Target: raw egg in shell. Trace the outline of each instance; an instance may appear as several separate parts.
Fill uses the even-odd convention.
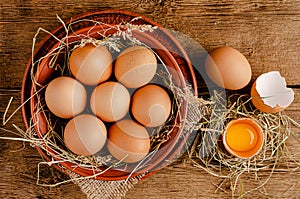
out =
[[[49,83],[46,89],[45,94],[45,101],[47,106],[52,113],[59,117],[64,118],[70,118],[82,112],[86,108],[87,95],[86,91],[83,85],[79,82],[71,77],[63,76],[56,78]]]
[[[137,88],[142,86],[150,82],[154,76],[156,72],[157,66],[157,62],[156,57],[153,52],[149,49],[145,47],[141,46],[134,46],[128,48],[121,52],[121,53],[116,59],[114,72],[117,79],[120,82],[124,85],[129,88]]]
[[[130,95],[127,89],[121,84],[117,82],[114,82],[110,81],[101,84],[96,87],[92,93],[90,100],[90,106],[94,114],[96,114],[102,120],[106,122],[113,122],[119,120],[125,116],[128,113],[130,104]]]
[[[159,126],[165,123],[170,115],[171,109],[171,100],[167,92],[161,87],[153,84],[149,84],[136,90],[132,97],[132,101],[131,110],[133,117],[139,122],[144,125],[148,127],[154,127]]]
[[[106,141],[107,136],[107,132],[106,127],[102,121],[95,116],[86,114],[81,115],[77,116],[70,120],[67,124],[65,128],[63,137],[66,145],[72,152],[79,155],[88,156],[92,155],[96,153],[101,150],[104,145]]]
[[[107,147],[112,156],[119,160],[128,163],[134,163],[139,161],[143,159],[148,153],[150,149],[150,138],[147,131],[143,126],[132,120],[120,120],[111,126],[109,130],[108,137],[108,142]]]
[[[110,52],[106,48],[102,46],[95,46],[89,43],[82,47],[81,46],[74,49],[71,55],[69,60],[70,70],[74,77],[83,83],[89,85],[96,85],[107,80],[111,76],[112,72],[112,56]]]
[[[231,154],[237,157],[242,158],[250,158],[254,156],[259,153],[262,148],[264,140],[264,136],[263,131],[259,124],[254,120],[250,118],[241,118],[232,120],[227,124],[223,134],[223,143],[226,150]]]
[[[246,86],[250,82],[252,73],[250,65],[248,61],[244,55],[237,50],[231,47],[225,46],[224,47],[220,47],[210,52],[206,59],[205,64],[205,69],[208,76],[215,84],[226,89],[234,90],[238,90]]]

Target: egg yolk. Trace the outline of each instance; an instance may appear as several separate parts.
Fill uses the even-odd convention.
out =
[[[255,129],[251,125],[243,123],[238,123],[240,124],[235,124],[229,127],[226,134],[226,141],[229,147],[234,150],[239,151],[248,151],[254,147],[257,143],[258,138],[257,137],[257,133]]]

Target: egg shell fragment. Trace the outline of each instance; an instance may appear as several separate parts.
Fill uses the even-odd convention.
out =
[[[265,73],[259,76],[252,86],[251,91],[252,102],[257,109],[263,112],[270,113],[274,113],[282,111],[288,107],[292,103],[294,99],[294,92],[291,88],[287,88],[285,78],[282,77],[278,71],[270,71],[272,72]]]

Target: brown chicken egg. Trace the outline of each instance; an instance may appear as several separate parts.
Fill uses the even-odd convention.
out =
[[[115,67],[114,72],[117,79],[120,82],[124,85],[129,88],[137,88],[142,86],[150,82],[154,76],[156,72],[157,66],[157,61],[155,56],[153,52],[149,49],[145,47],[141,46],[134,46],[126,49],[118,56],[115,63]]]
[[[128,91],[122,84],[115,82],[109,81],[111,82],[106,82],[101,84],[95,88],[91,96],[90,102],[90,106],[94,114],[95,114],[104,121],[107,122],[111,122],[116,121],[122,118],[128,113],[130,104],[130,95]]]
[[[70,118],[80,113],[84,110],[86,106],[87,96],[86,91],[84,87],[81,83],[74,79],[66,76],[61,76],[51,81],[48,85],[45,92],[45,101],[47,106],[52,113],[59,117],[64,118]]]
[[[205,69],[208,76],[214,83],[221,87],[232,90],[237,90],[242,88],[246,86],[250,82],[252,73],[250,65],[248,61],[245,56],[235,49],[231,47],[224,46],[216,49],[212,51],[206,59],[205,65]]]
[[[86,114],[84,114],[75,117],[68,122],[65,128],[63,138],[64,136],[64,141],[66,146],[74,153],[79,155],[88,156],[92,155],[96,153],[101,150],[104,145],[106,141],[107,136],[107,132],[106,128],[104,124],[101,120],[94,116]]]
[[[165,123],[169,116],[171,111],[171,100],[167,92],[161,87],[153,84],[150,84],[138,89],[133,95],[132,98],[132,102],[131,111],[134,118],[139,122],[144,125],[149,127],[153,127],[161,125]]]
[[[89,85],[96,85],[107,80],[111,76],[112,70],[112,56],[110,52],[106,48],[102,46],[97,46],[97,47],[92,44],[87,44],[84,46],[75,48],[71,54],[69,61],[70,68],[71,72],[74,76],[76,78],[83,83]]]
[[[144,127],[137,123],[132,120],[120,120],[111,126],[108,133],[108,142],[107,147],[112,156],[119,160],[128,163],[134,163],[139,161],[143,159],[148,153],[150,149],[150,139],[147,131]]]

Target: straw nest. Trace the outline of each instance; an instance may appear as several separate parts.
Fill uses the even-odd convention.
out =
[[[213,97],[210,98],[209,113],[202,118],[199,123],[199,132],[188,154],[188,158],[195,167],[203,169],[208,173],[214,176],[230,181],[231,186],[232,196],[243,197],[252,191],[259,190],[268,182],[279,163],[282,165],[288,162],[293,162],[297,167],[300,166],[300,161],[294,158],[294,154],[290,154],[286,144],[287,139],[291,136],[296,137],[294,132],[290,129],[293,126],[300,128],[299,124],[283,112],[272,114],[261,112],[254,107],[251,102],[251,96],[243,94],[228,94],[215,92]],[[245,117],[254,119],[262,128],[264,133],[265,138],[262,150],[255,156],[249,159],[243,159],[232,156],[226,151],[221,141],[222,132],[226,124],[233,119]],[[247,173],[251,173],[255,175],[259,185],[255,188],[247,191],[242,190],[243,188],[241,176]],[[269,176],[262,178],[258,177],[260,171],[269,172]],[[285,170],[291,173],[295,168]],[[216,188],[222,190],[222,184]],[[269,194],[262,190],[263,194]]]
[[[33,39],[32,56],[34,55],[37,37],[42,33],[49,34],[58,44],[57,48],[51,50],[44,56],[38,59],[32,59],[30,75],[30,78],[34,86],[34,94],[28,99],[16,110],[7,118],[12,100],[8,103],[3,119],[3,125],[6,125],[22,106],[26,106],[34,96],[37,100],[36,108],[29,123],[29,128],[25,131],[15,125],[16,132],[10,131],[9,132],[16,134],[22,138],[14,138],[6,137],[2,139],[8,139],[29,142],[31,146],[38,147],[44,151],[49,157],[53,157],[51,162],[41,162],[39,166],[45,164],[50,165],[65,162],[71,163],[76,167],[80,167],[85,169],[94,171],[96,175],[84,177],[86,179],[95,177],[102,174],[108,170],[116,168],[126,170],[127,164],[121,161],[115,159],[105,150],[98,153],[92,156],[83,156],[72,153],[65,145],[62,138],[64,128],[69,120],[59,118],[50,112],[46,105],[44,97],[44,92],[47,85],[41,85],[36,78],[36,71],[44,59],[50,59],[49,63],[49,67],[55,69],[55,76],[71,76],[68,62],[70,55],[75,48],[91,43],[96,46],[105,46],[111,53],[116,55],[124,49],[130,46],[142,45],[150,49],[156,55],[158,62],[158,67],[157,72],[151,83],[159,84],[167,88],[172,98],[172,107],[170,117],[163,126],[148,128],[151,146],[149,154],[131,171],[134,172],[144,167],[159,150],[161,145],[167,142],[170,138],[170,134],[174,128],[180,128],[180,123],[174,122],[175,118],[180,117],[180,108],[184,99],[184,88],[179,87],[172,82],[173,78],[162,59],[148,46],[132,36],[132,31],[147,32],[151,32],[156,30],[157,26],[145,25],[134,25],[131,23],[140,18],[135,18],[131,21],[112,26],[101,22],[90,20],[85,20],[90,23],[94,23],[94,26],[88,31],[89,35],[82,35],[82,38],[73,42],[68,42],[69,35],[74,35],[72,27],[84,20],[74,21],[67,25],[58,17],[59,21],[63,24],[66,32],[65,37],[59,38],[43,28],[39,28]],[[41,137],[36,130],[38,123],[34,120],[34,116],[38,118],[41,114],[46,116],[47,132]],[[99,39],[89,36],[93,34],[96,26],[106,27],[107,31],[114,30],[115,33],[108,35],[104,32],[96,32]],[[58,57],[63,55],[65,58],[62,62],[57,62]],[[107,169],[103,170],[98,169],[104,165]],[[66,182],[61,182],[54,185],[60,184]],[[1,130],[9,131],[3,128]]]

